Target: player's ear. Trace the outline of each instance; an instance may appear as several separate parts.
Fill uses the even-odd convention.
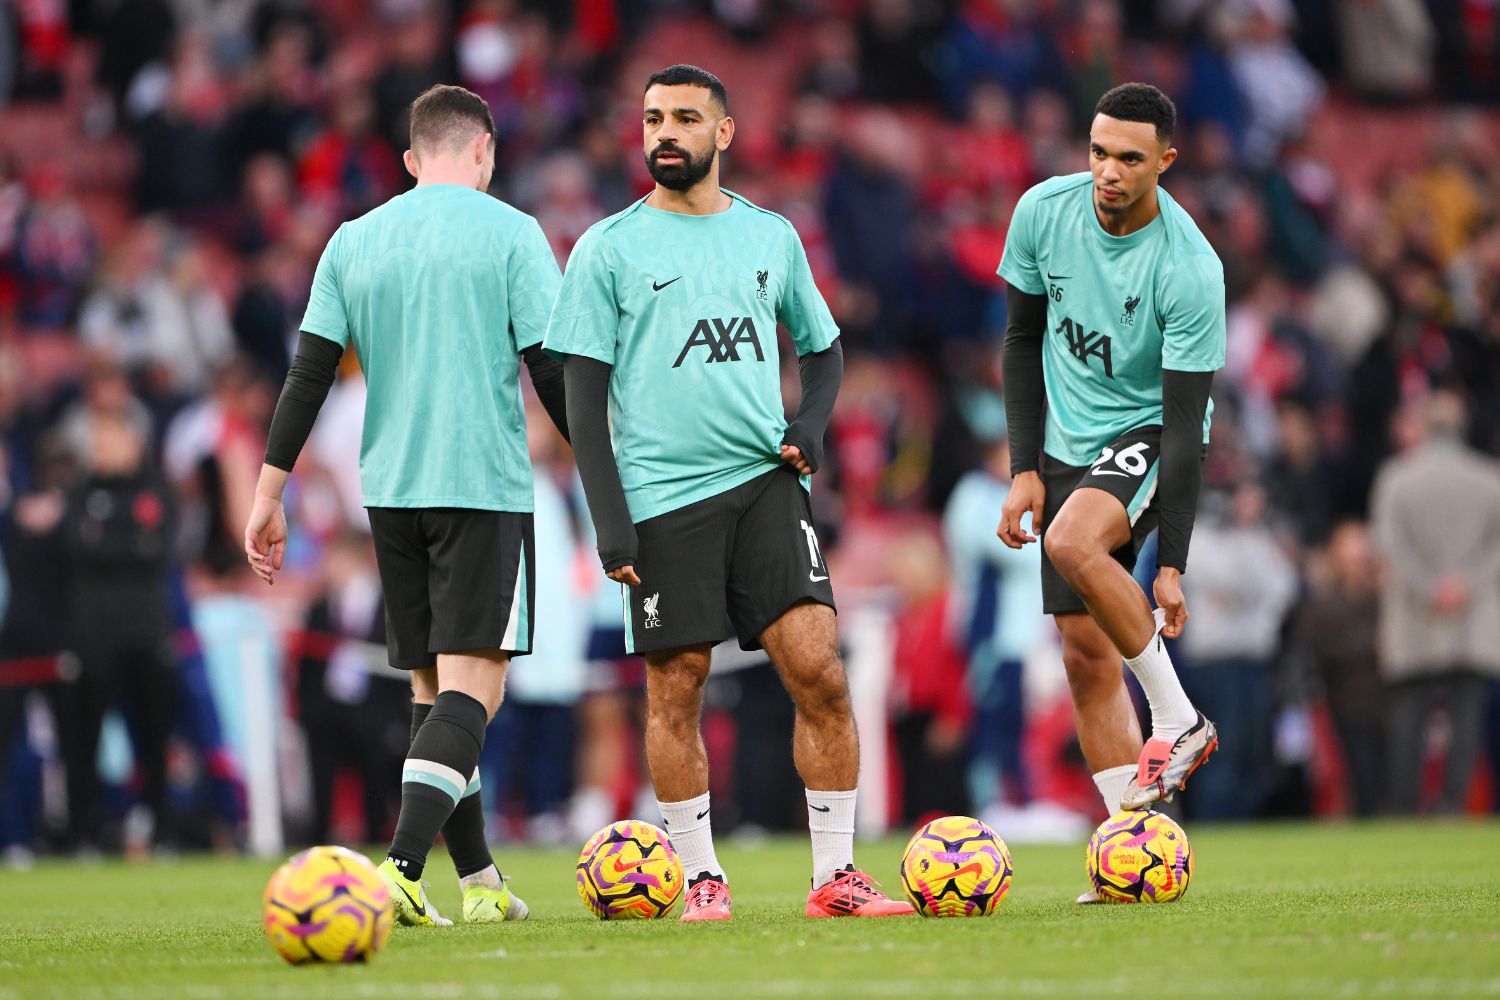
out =
[[[718,124],[716,132],[716,147],[720,153],[728,149],[734,136],[735,126],[733,118],[726,115]]]
[[[1168,147],[1162,155],[1158,165],[1158,175],[1165,172],[1173,163],[1177,157],[1178,151],[1173,147]]]
[[[419,170],[420,166],[418,158],[412,149],[407,149],[403,155],[403,162],[406,169],[413,178],[419,179]]]
[[[492,137],[489,133],[485,133],[476,138],[473,146],[473,150],[476,164],[482,164],[489,150]]]

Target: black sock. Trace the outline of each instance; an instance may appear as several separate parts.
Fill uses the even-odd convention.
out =
[[[409,739],[409,748],[415,741],[421,726],[429,716],[433,709],[434,705],[414,702],[412,706],[412,718]]]
[[[476,789],[459,800],[441,832],[460,878],[482,871],[494,864],[487,842],[485,827],[485,817],[480,791]],[[431,713],[433,706],[414,702],[410,740],[414,742],[421,725]]]
[[[468,695],[454,691],[440,692],[425,721],[418,724],[414,710],[414,725],[417,729],[403,771],[401,811],[388,856],[399,865],[406,879],[420,879],[427,856],[440,831],[461,799],[477,766],[488,718],[484,706]]]

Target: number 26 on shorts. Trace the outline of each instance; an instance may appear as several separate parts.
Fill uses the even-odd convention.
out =
[[[1106,447],[1091,468],[1093,476],[1118,476],[1137,477],[1143,475],[1150,466],[1144,454],[1151,448],[1149,442],[1142,441],[1122,449],[1117,454],[1112,447]],[[1116,468],[1112,469],[1104,467],[1112,460]]]

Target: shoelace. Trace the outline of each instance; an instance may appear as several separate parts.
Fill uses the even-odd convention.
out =
[[[858,890],[870,895],[885,895],[875,888],[881,884],[862,871],[857,870],[853,871],[844,870],[835,872],[833,883],[834,888],[852,899]]]
[[[693,885],[690,891],[691,902],[694,907],[710,906],[716,903],[719,896],[723,890],[723,884],[714,880],[703,880]]]

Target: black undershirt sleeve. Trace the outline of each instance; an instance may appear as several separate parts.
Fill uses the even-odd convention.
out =
[[[302,331],[297,352],[292,361],[271,422],[264,463],[288,472],[292,470],[309,436],[318,414],[335,379],[343,347],[324,337]]]
[[[1046,325],[1047,297],[1041,294],[1029,294],[1009,285],[1007,289],[1007,322],[1002,359],[1004,399],[1011,456],[1011,472],[1013,476],[1039,469],[1041,445],[1041,425],[1045,396],[1042,355]]]
[[[783,444],[798,447],[813,472],[817,472],[822,462],[824,450],[824,439],[841,384],[843,369],[842,343],[836,339],[831,346],[823,351],[801,355],[799,359],[801,398],[797,412],[784,433]]]
[[[1158,564],[1185,571],[1189,547],[1202,480],[1203,425],[1214,373],[1165,370],[1163,374],[1163,426],[1158,487],[1158,500],[1160,511]]]
[[[608,421],[608,397],[612,366],[598,360],[577,355],[566,355],[563,363],[567,417],[575,459],[597,536],[597,548],[605,572],[636,563],[638,553],[638,537],[629,512],[611,443]]]
[[[571,443],[566,407],[563,363],[545,352],[538,343],[521,351],[521,357],[526,365],[539,400],[563,438]]]

